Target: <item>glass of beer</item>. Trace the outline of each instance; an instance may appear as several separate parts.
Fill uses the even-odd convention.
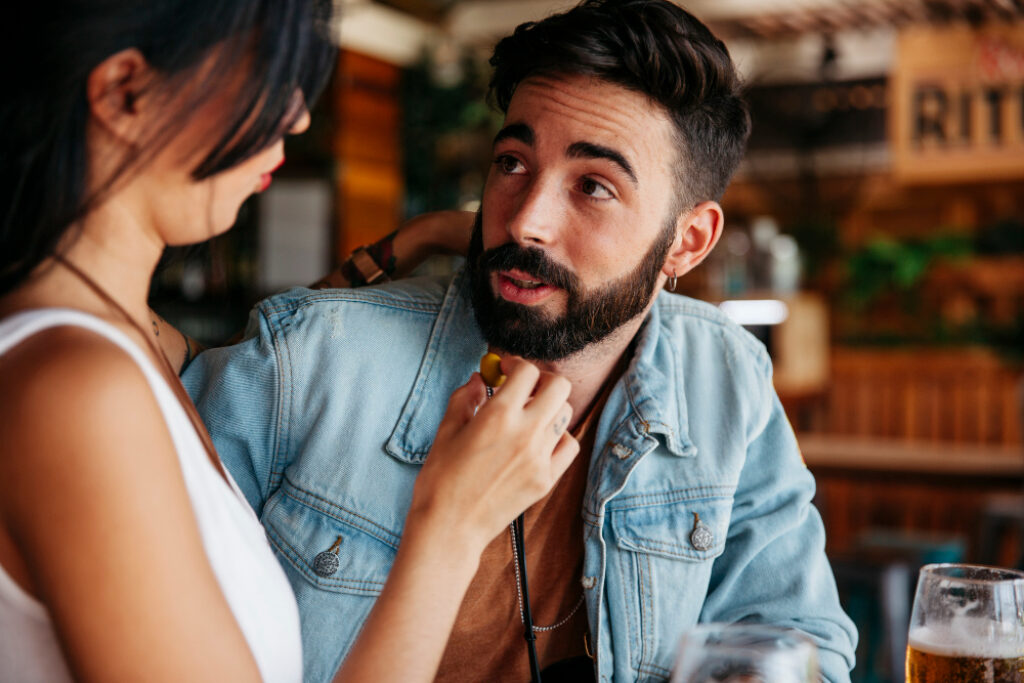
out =
[[[817,648],[807,636],[792,630],[769,625],[740,623],[736,624],[709,624],[697,626],[683,637],[670,683],[818,683]]]
[[[923,567],[920,571],[909,630],[906,669],[906,683],[946,683],[956,681],[969,681],[979,683],[1024,683],[1024,572],[990,567],[954,564],[936,564]]]

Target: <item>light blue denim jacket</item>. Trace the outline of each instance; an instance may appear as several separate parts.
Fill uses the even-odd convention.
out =
[[[819,645],[821,671],[828,681],[848,681],[857,633],[840,606],[826,555],[821,520],[811,502],[815,487],[772,386],[770,361],[762,345],[710,305],[662,292],[638,335],[633,361],[612,391],[600,419],[583,504],[585,555],[582,582],[600,681],[663,680],[669,676],[681,634],[697,622],[759,621],[794,627],[809,634]],[[475,323],[462,275],[451,281],[420,279],[355,290],[293,290],[266,300],[253,311],[246,342],[201,354],[183,377],[223,459],[258,514],[296,592],[302,620],[306,681],[329,681],[353,643],[385,581],[401,537],[415,479],[452,393],[476,368],[486,345]],[[314,572],[314,558],[337,542],[338,569],[326,577]],[[691,540],[696,514],[711,532],[710,545]]]

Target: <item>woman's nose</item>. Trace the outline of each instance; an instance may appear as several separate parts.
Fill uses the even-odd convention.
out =
[[[295,92],[294,99],[292,106],[298,108],[300,112],[298,116],[294,121],[289,129],[289,134],[296,135],[300,134],[306,131],[309,127],[311,119],[303,96],[301,92]]]
[[[309,127],[311,118],[308,110],[307,111],[304,105],[302,111],[289,130],[289,134],[296,135],[305,132]]]

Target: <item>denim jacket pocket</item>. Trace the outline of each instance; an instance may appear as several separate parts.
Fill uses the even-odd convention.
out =
[[[621,549],[655,555],[672,559],[700,561],[713,559],[723,553],[731,515],[732,496],[711,497],[610,510],[610,522],[618,544]]]
[[[332,679],[355,640],[383,587],[397,550],[398,537],[370,520],[331,503],[286,481],[270,498],[265,506],[262,521],[272,546],[292,586],[300,609],[303,644],[316,643],[316,647],[303,647],[304,682],[309,683],[326,683]]]
[[[730,492],[697,498],[689,498],[689,491],[656,496],[656,501],[609,509],[609,523],[614,537],[613,556],[609,564],[609,605],[619,629],[617,640],[630,655],[630,665],[636,681],[659,681],[669,678],[679,638],[688,625],[697,622],[710,579],[713,560],[723,553],[731,515],[732,497]],[[698,495],[707,496],[702,490]]]
[[[320,500],[312,494],[287,486],[277,491],[264,509],[263,523],[273,546],[292,568],[315,587],[327,591],[376,597],[381,592],[395,557],[399,538],[370,520]]]

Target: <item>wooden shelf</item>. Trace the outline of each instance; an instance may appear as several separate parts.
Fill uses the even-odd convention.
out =
[[[900,472],[955,476],[1024,478],[1024,448],[1011,446],[956,445],[939,442],[910,442],[903,440],[862,438],[815,434],[806,434],[797,438],[805,461],[810,469],[827,468],[887,472]]]

